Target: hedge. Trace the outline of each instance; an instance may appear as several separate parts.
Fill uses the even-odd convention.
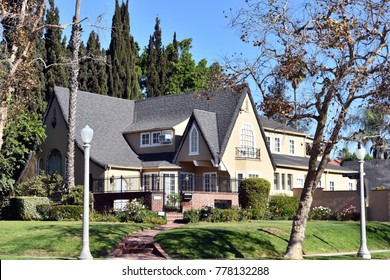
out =
[[[38,209],[42,207],[50,207],[50,202],[49,198],[45,197],[14,197],[9,199],[9,204],[3,211],[2,218],[10,220],[40,220],[43,218]]]

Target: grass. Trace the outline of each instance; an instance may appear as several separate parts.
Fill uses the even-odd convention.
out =
[[[158,234],[156,239],[165,251],[174,259],[282,259],[288,242],[291,226],[291,221],[251,221],[253,222],[219,223],[214,224],[206,223],[190,224],[180,228]],[[308,221],[303,248],[305,254],[348,252],[357,252],[360,245],[360,222],[316,221]],[[367,222],[367,243],[369,250],[390,249],[390,223],[378,222]],[[377,256],[386,259],[390,257],[388,253],[373,254],[373,258]],[[354,256],[335,257],[335,259],[354,259]],[[331,259],[334,257],[313,257],[310,259]]]
[[[82,222],[72,222],[68,221],[54,222],[28,221],[0,221],[0,259],[55,259],[76,259],[80,253],[82,245]],[[130,233],[146,229],[151,227],[151,225],[145,224],[121,223],[98,223],[92,222],[90,225],[90,251],[94,258],[103,258],[113,251],[121,240]]]
[[[250,222],[208,223],[189,224],[183,227],[162,232],[156,237],[157,241],[173,259],[282,259],[287,244],[291,228],[291,221],[254,221]],[[82,222],[73,222],[0,221],[0,259],[76,259],[80,253],[82,240]],[[308,221],[303,249],[306,254],[348,252],[357,252],[360,244],[360,222]],[[90,227],[90,249],[94,258],[105,258],[118,244],[129,233],[150,228],[149,224],[117,223],[99,223],[91,222]],[[367,222],[367,243],[369,250],[377,250],[390,249],[390,223],[380,222]],[[343,256],[321,257],[313,256],[308,259],[357,259],[354,255]],[[390,259],[390,253],[372,253],[372,258],[381,259]]]

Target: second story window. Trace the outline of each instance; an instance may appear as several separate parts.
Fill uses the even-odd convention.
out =
[[[141,147],[145,146],[149,146],[150,144],[150,133],[142,133],[141,136]]]
[[[275,144],[274,148],[274,152],[279,153],[281,152],[280,139],[281,138],[276,137],[275,139],[274,146]]]
[[[256,156],[255,146],[254,133],[250,124],[243,124],[240,135],[240,148],[241,156],[255,158]]]
[[[294,139],[290,139],[289,142],[289,153],[290,155],[294,155],[295,153],[295,143]]]
[[[199,153],[199,133],[195,125],[191,128],[189,136],[190,139],[189,144],[189,154],[192,155],[198,155]]]
[[[266,142],[269,148],[271,148],[271,137],[267,136],[266,137]]]

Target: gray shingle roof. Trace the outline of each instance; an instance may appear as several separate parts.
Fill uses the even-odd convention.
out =
[[[264,116],[260,116],[259,114],[259,118],[262,125],[264,129],[278,130],[281,131],[296,133],[304,135],[304,133],[294,128],[288,126],[281,123],[268,118]]]
[[[217,118],[216,113],[212,112],[208,112],[201,110],[195,109],[193,113],[195,119],[204,138],[209,148],[215,162],[219,163],[220,149],[218,133]]]
[[[82,143],[80,133],[81,129],[87,124],[94,130],[94,137],[92,141],[91,159],[103,166],[111,165],[136,168],[147,167],[153,164],[166,166],[166,162],[172,162],[170,158],[163,158],[158,155],[151,157],[136,154],[130,147],[124,138],[123,133],[145,131],[149,130],[171,128],[191,117],[196,121],[216,163],[220,162],[219,158],[224,152],[243,101],[245,97],[245,92],[233,93],[227,90],[216,90],[218,91],[163,96],[138,101],[126,100],[80,91],[77,95],[76,134],[76,143],[82,150]],[[67,88],[55,87],[55,96],[58,100],[63,114],[67,121],[69,93]]]
[[[134,113],[134,101],[121,99],[80,91],[78,91],[77,96],[76,125],[76,143],[82,149],[82,142],[80,132],[83,127],[88,124],[94,131],[94,136],[91,143],[91,159],[102,166],[110,165],[139,168],[142,166],[141,162],[129,146],[122,133],[132,120]],[[66,122],[68,117],[69,99],[69,91],[67,88],[55,87],[55,96],[58,101]]]
[[[307,169],[308,167],[309,158],[307,157],[294,156],[281,154],[277,154],[273,153],[272,155],[275,161],[276,165],[291,166],[305,168]],[[338,171],[344,173],[353,172],[353,170],[340,166],[329,164],[328,164],[326,168],[328,170]]]
[[[365,178],[368,182],[370,188],[374,188],[383,186],[388,189],[390,189],[390,160],[380,160],[369,160],[364,162],[364,166]],[[359,172],[359,163],[356,161],[344,161],[342,165],[343,167],[351,169]]]

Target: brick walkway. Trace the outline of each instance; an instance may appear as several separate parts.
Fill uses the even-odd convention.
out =
[[[180,227],[184,225],[183,223],[177,223],[172,221],[168,221],[167,225],[160,226],[153,229],[143,231],[134,233],[126,237],[122,241],[118,246],[109,256],[110,259],[128,259],[149,260],[170,259],[170,258],[154,239],[157,234],[162,231]]]

